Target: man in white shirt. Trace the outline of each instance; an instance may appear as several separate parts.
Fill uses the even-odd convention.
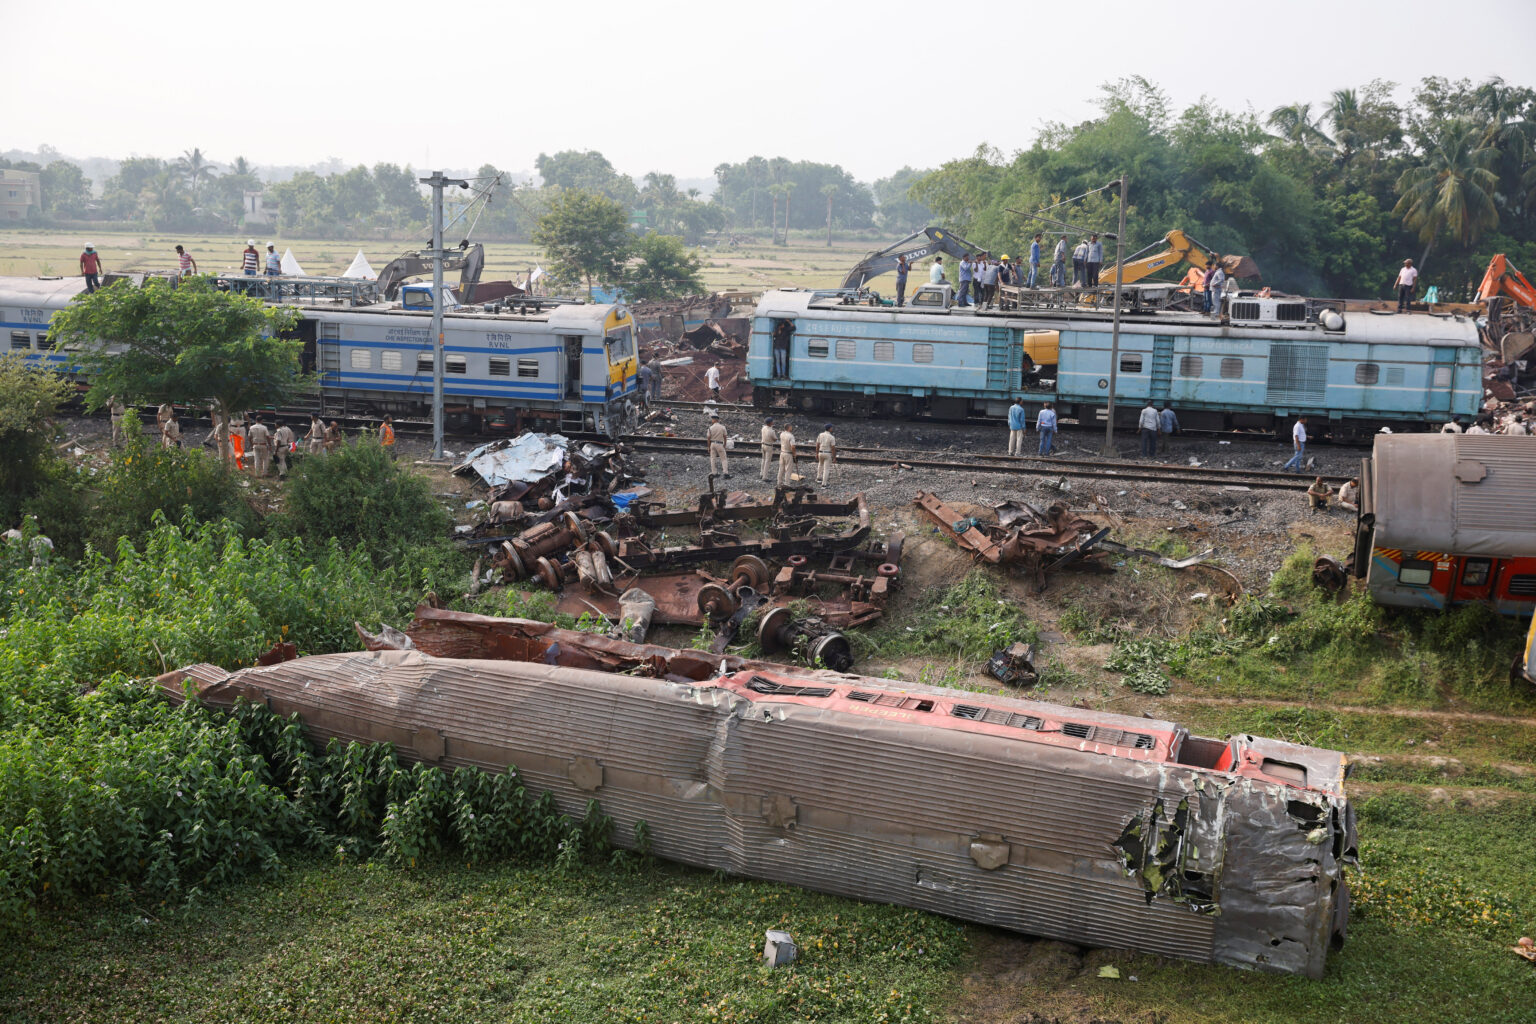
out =
[[[1157,439],[1161,423],[1159,412],[1150,401],[1141,411],[1138,422],[1141,439],[1141,454],[1145,457],[1155,457],[1157,453]]]
[[[1066,265],[1068,248],[1066,235],[1061,235],[1054,249],[1053,260],[1050,270],[1050,276],[1051,284],[1056,287],[1064,287],[1066,283]]]
[[[1103,246],[1098,234],[1091,234],[1085,257],[1085,279],[1088,287],[1098,287],[1100,270],[1103,259]]]
[[[1290,470],[1300,473],[1302,460],[1305,454],[1307,435],[1305,427],[1307,416],[1299,416],[1293,427],[1293,455],[1282,468],[1283,471]]]
[[[1398,294],[1398,303],[1397,312],[1401,313],[1408,312],[1414,294],[1418,273],[1411,259],[1405,259],[1395,281]]]
[[[1458,420],[1453,417],[1443,425],[1440,432],[1447,434],[1459,434],[1464,431]]]
[[[706,383],[711,392],[713,399],[717,402],[721,400],[721,376],[718,366],[712,365],[706,370]]]
[[[930,283],[935,284],[941,284],[945,281],[944,269],[941,256],[936,256],[933,264],[930,269]]]

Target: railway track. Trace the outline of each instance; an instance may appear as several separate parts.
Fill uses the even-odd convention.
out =
[[[1210,487],[1237,486],[1249,488],[1299,490],[1310,481],[1305,474],[1152,464],[1137,462],[1114,463],[1048,457],[948,454],[938,459],[932,453],[906,449],[839,446],[838,463],[992,474],[1021,474],[1095,479],[1108,483],[1141,481]],[[690,454],[703,458],[706,452],[704,438],[662,437],[627,435],[622,441],[637,451],[664,454]],[[732,453],[741,457],[761,455],[761,443],[748,441],[736,443]],[[814,463],[814,453],[806,446],[797,447],[797,457]],[[1333,484],[1342,483],[1347,477],[1324,477]]]

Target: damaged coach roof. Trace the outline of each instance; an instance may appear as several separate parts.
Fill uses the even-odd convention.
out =
[[[1377,435],[1372,457],[1365,464],[1367,501],[1361,513],[1374,516],[1375,544],[1382,547],[1500,557],[1536,556],[1536,519],[1532,515],[1532,501],[1536,491],[1536,436],[1445,434],[1419,435],[1385,435]]]

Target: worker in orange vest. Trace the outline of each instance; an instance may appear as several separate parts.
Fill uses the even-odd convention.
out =
[[[394,430],[392,426],[392,415],[385,414],[379,428],[379,439],[381,444],[389,454],[393,455],[396,439]]]

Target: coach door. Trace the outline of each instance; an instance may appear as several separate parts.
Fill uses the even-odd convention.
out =
[[[568,399],[581,401],[582,367],[581,363],[582,341],[581,336],[562,336],[561,340],[563,344],[565,377],[564,395]]]
[[[1433,351],[1433,360],[1430,370],[1427,413],[1447,416],[1451,413],[1455,378],[1455,349],[1436,347]]]

